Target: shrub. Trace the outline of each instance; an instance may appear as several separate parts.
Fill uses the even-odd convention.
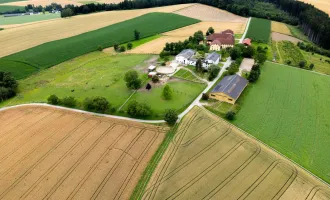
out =
[[[126,86],[131,89],[139,89],[141,87],[142,81],[140,80],[138,76],[138,72],[134,70],[129,70],[131,71],[126,72],[124,79],[126,82]]]
[[[64,18],[68,17],[73,16],[74,13],[73,12],[70,8],[66,8],[62,10],[61,13],[61,17]]]
[[[120,46],[119,51],[121,52],[125,52],[126,51],[126,47],[124,46]]]
[[[127,42],[127,49],[130,50],[132,49],[133,45],[130,41],[128,44]]]
[[[310,64],[309,69],[313,70],[312,69],[314,68],[314,64]]]
[[[139,40],[140,38],[140,32],[136,30],[134,30],[134,36],[135,40]]]
[[[165,100],[171,100],[172,98],[172,90],[169,85],[165,85],[164,90],[163,88],[162,96],[163,96]]]
[[[62,102],[61,104],[68,107],[75,107],[77,103],[76,99],[74,97],[70,96],[63,98],[61,102]]]
[[[127,111],[128,114],[134,117],[146,117],[150,115],[151,115],[151,110],[150,106],[145,103],[140,103],[134,100],[128,104]]]
[[[240,48],[235,46],[235,47],[231,49],[230,53],[230,57],[234,60],[235,60],[241,56],[241,49]]]
[[[159,77],[156,75],[152,77],[152,82],[155,83],[159,82]]]
[[[94,97],[92,98],[86,98],[84,101],[84,108],[87,110],[97,112],[104,113],[111,107],[109,103],[106,98],[102,97]]]
[[[220,71],[220,67],[216,66],[217,65],[213,65],[210,67],[210,71],[209,78],[208,77],[209,81],[215,80],[213,79],[216,78],[218,75]]]
[[[98,51],[102,51],[103,49],[103,48],[100,44],[98,47]]]
[[[226,119],[231,120],[233,120],[235,117],[235,112],[231,111],[228,111],[226,114]]]
[[[119,50],[119,44],[118,43],[114,43],[114,50],[117,51]]]
[[[233,62],[235,63],[231,63],[230,67],[226,70],[228,70],[228,74],[231,75],[233,75],[239,71],[239,65],[236,64],[238,63]]]
[[[47,99],[48,104],[57,105],[61,104],[61,101],[56,95],[52,94],[54,95],[50,95]]]
[[[209,98],[209,94],[207,93],[203,93],[202,96],[202,100],[208,100]]]
[[[306,62],[304,61],[300,61],[299,63],[299,67],[302,68],[304,68],[306,64]]]
[[[16,80],[14,79],[10,73],[6,72],[0,72],[0,102],[4,101],[5,100],[15,96],[16,94],[16,90],[18,85]]]
[[[255,64],[252,68],[250,73],[248,77],[249,82],[253,82],[252,83],[257,81],[259,77],[261,72],[260,69],[259,65],[257,64]]]
[[[165,114],[164,119],[169,125],[174,125],[176,122],[178,118],[178,116],[175,110],[173,109],[168,109]]]

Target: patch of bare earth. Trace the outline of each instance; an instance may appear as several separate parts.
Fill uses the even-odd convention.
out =
[[[238,129],[224,120],[216,116],[203,108],[195,107],[182,120],[174,137],[152,176],[147,188],[142,195],[142,199],[150,200],[157,199],[248,199],[252,200],[259,199],[265,200],[270,199],[292,200],[293,199],[330,199],[330,190],[328,186],[285,158],[276,153],[261,143],[247,136],[247,134]]]
[[[272,32],[272,40],[277,41],[290,41],[294,43],[302,42],[302,41],[294,37],[287,35],[275,32]]]
[[[25,107],[13,108],[0,112],[0,199],[120,199],[128,199],[150,159],[164,138],[164,132],[162,128],[144,124],[110,118],[98,117],[92,115],[41,106],[23,106]]]

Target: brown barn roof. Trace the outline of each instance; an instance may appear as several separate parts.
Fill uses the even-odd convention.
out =
[[[234,45],[235,43],[235,39],[232,31],[228,29],[228,30],[223,31],[223,32],[211,34],[212,35],[207,36],[207,41],[212,41],[211,45],[212,44],[216,44],[220,45],[221,44]]]

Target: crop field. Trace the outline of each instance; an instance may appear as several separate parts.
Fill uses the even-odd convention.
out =
[[[0,199],[120,199],[128,199],[148,162],[164,138],[164,131],[159,127],[122,120],[102,117],[54,108],[39,106],[26,106],[13,108],[0,112],[1,141],[0,166]]]
[[[189,17],[198,19],[202,21],[212,22],[216,21],[217,22],[236,22],[245,23],[247,22],[247,18],[242,17],[220,9],[213,7],[205,5],[199,4],[194,4],[196,5],[189,6],[176,11],[174,13]]]
[[[167,32],[162,35],[171,36],[184,36],[188,37],[193,35],[196,32],[200,30],[205,34],[209,27],[213,27],[215,31],[216,32],[225,31],[223,30],[229,29],[233,30],[235,34],[240,34],[244,33],[246,25],[246,23],[244,22],[201,22],[196,24],[195,24],[178,29],[168,32]]]
[[[294,37],[284,34],[283,34],[276,32],[272,32],[271,36],[273,41],[289,41],[296,44],[299,42],[302,42],[302,40],[300,40]]]
[[[24,7],[20,6],[18,6],[4,5],[0,4],[0,13],[3,13],[11,11],[18,10],[18,9],[20,10],[24,10]]]
[[[11,2],[21,1],[23,0],[0,0],[0,4]]]
[[[300,1],[314,5],[315,7],[329,14],[330,16],[330,2],[327,0],[298,0]]]
[[[184,69],[181,69],[175,73],[174,76],[174,77],[179,78],[185,80],[192,81],[190,82],[205,83],[202,81],[190,72],[189,71]]]
[[[307,52],[302,50],[300,50],[304,56],[307,62],[307,66],[311,65],[309,64],[314,64],[314,69],[315,71],[329,75],[330,75],[330,58],[325,56],[320,55],[315,53],[313,55],[311,52]]]
[[[274,32],[281,33],[287,35],[292,35],[290,30],[285,23],[278,22],[274,21],[271,21],[271,31]]]
[[[0,16],[0,26],[2,27],[6,27],[7,24],[8,25],[19,24],[35,22],[44,20],[48,20],[53,19],[60,18],[60,14],[59,13],[55,14],[47,13],[46,14],[32,15],[21,16],[13,17],[4,17]],[[3,26],[4,24],[5,26]]]
[[[250,22],[249,29],[248,29],[246,37],[248,38],[252,38],[252,40],[257,40],[261,41],[265,43],[268,43],[270,38],[271,28],[271,21],[266,19],[252,18]]]
[[[330,110],[328,109],[330,104],[330,77],[318,74],[309,71],[267,62],[263,67],[258,83],[252,86],[247,94],[242,101],[241,108],[236,117],[234,124],[258,138],[287,156],[306,168],[324,180],[330,182],[329,166],[330,162],[329,154],[330,150],[328,143],[330,139],[330,131],[329,127],[330,121]]]
[[[240,130],[202,108],[195,107],[192,111],[187,114],[179,126],[173,139],[169,144],[167,149],[153,174],[145,190],[135,191],[134,196],[130,199],[142,199],[146,200],[157,199],[272,199],[290,200],[295,199],[330,199],[330,190],[327,186],[308,174],[304,171],[272,151],[260,143],[248,137]]]
[[[36,6],[40,6],[38,5],[45,6],[49,5],[52,3],[48,0],[23,0],[19,1],[11,1],[3,4],[6,5],[21,6],[25,6],[29,4],[32,4]],[[60,4],[64,7],[66,5],[71,4],[76,5],[78,6],[83,4],[78,2],[79,1],[69,0],[56,0],[57,5],[58,4]]]
[[[46,21],[18,27],[6,30],[0,32],[0,42],[1,46],[0,57],[2,57],[48,42],[74,36],[91,31],[140,16],[152,12],[161,12],[168,13],[188,6],[191,4],[184,4],[182,5],[177,5],[154,8],[146,9],[128,10],[118,11],[102,12],[85,15],[81,15],[62,20],[62,18],[50,21]]]
[[[287,41],[280,41],[282,42],[277,42],[277,47],[279,51],[280,56],[283,62],[290,65],[298,67],[300,61],[306,61],[303,55],[300,50],[296,45],[291,42]]]
[[[150,13],[145,15],[100,29],[76,36],[69,38],[51,42],[5,57],[0,60],[0,71],[7,66],[1,65],[1,60],[8,60],[18,62],[23,62],[33,66],[39,70],[42,70],[48,68],[65,61],[90,52],[97,50],[100,45],[103,47],[109,47],[116,43],[123,43],[134,40],[134,30],[139,30],[141,38],[147,37],[178,28],[198,22],[198,20],[170,13]],[[16,72],[23,69],[13,68],[9,71],[17,78]],[[26,74],[26,77],[32,74]]]

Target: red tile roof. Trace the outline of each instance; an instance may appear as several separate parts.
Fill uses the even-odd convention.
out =
[[[250,47],[251,43],[251,39],[247,38],[243,40],[243,44],[249,45]]]
[[[212,35],[207,36],[207,41],[211,41],[212,43],[210,44],[216,44],[220,45],[222,44],[229,45],[233,45],[235,44],[235,40],[233,31],[228,29],[228,30],[223,31],[223,32],[211,34]]]

